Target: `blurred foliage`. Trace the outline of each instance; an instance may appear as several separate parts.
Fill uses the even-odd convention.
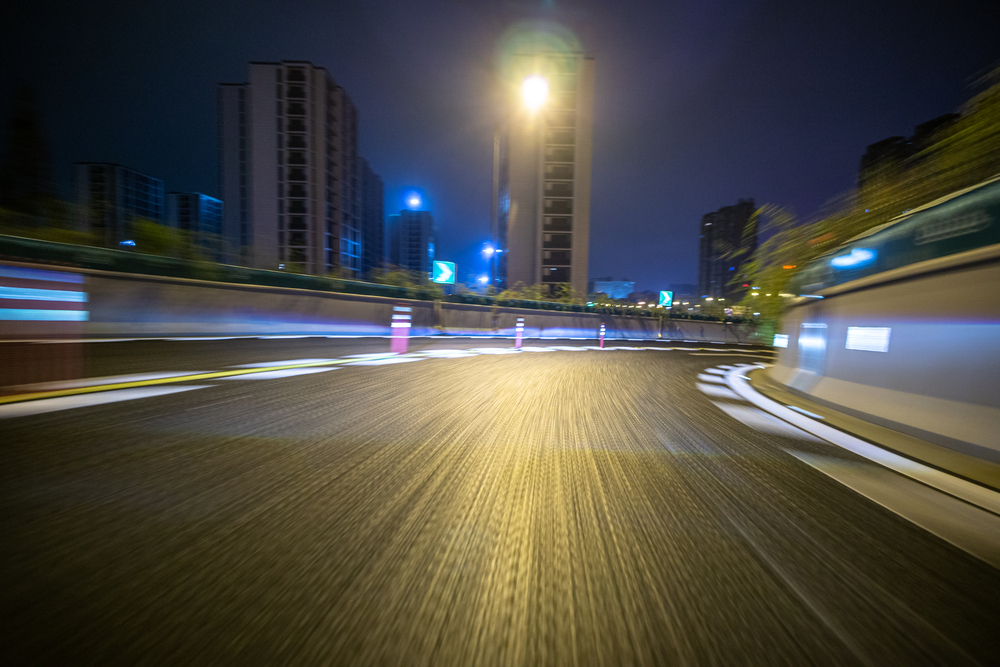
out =
[[[801,221],[788,209],[773,205],[762,206],[754,213],[761,238],[765,238],[745,267],[746,281],[760,290],[750,290],[739,305],[761,313],[759,321],[773,328],[781,317],[783,294],[795,272],[820,256],[859,235],[886,223],[907,211],[932,202],[939,198],[997,176],[1000,171],[1000,67],[975,83],[982,90],[967,102],[955,120],[935,133],[932,139],[909,155],[886,163],[866,174],[863,187],[830,200],[812,220]]]
[[[526,287],[523,282],[518,282],[511,287],[500,292],[496,298],[500,301],[520,300],[559,303],[571,305],[584,305],[586,302],[581,294],[573,290],[569,283],[558,283],[551,286],[546,284],[538,283]]]
[[[444,297],[444,291],[441,285],[432,282],[426,272],[412,271],[405,268],[393,265],[386,265],[381,268],[373,269],[371,278],[374,283],[421,290],[427,298],[440,299]]]

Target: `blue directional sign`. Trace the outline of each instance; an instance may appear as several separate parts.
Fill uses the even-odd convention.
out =
[[[672,306],[673,296],[673,291],[659,291],[659,301],[658,305],[663,307],[668,308]]]
[[[433,261],[432,266],[432,282],[442,284],[455,284],[455,264],[451,262],[441,261]]]

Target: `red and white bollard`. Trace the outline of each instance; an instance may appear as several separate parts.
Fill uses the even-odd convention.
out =
[[[408,340],[410,333],[412,314],[412,307],[401,304],[398,304],[393,307],[393,312],[391,326],[391,352],[398,354],[406,353],[408,346]]]
[[[602,322],[599,333],[599,347],[602,348],[604,347],[604,341],[606,329],[604,323]]]
[[[524,328],[524,318],[518,316],[515,331],[515,348],[520,349],[522,345],[522,340]]]

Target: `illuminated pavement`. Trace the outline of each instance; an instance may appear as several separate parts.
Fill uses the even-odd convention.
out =
[[[1000,639],[1000,571],[895,515],[787,452],[860,466],[864,460],[834,446],[749,417],[748,408],[706,369],[754,362],[753,357],[671,350],[577,350],[425,357],[406,363],[313,366],[314,372],[252,380],[217,378],[153,385],[186,391],[0,420],[4,452],[0,475],[4,662],[10,664],[360,664],[364,665],[759,664],[996,664]],[[250,364],[267,371],[281,363],[387,351],[387,341],[311,340],[115,343],[88,346],[90,375],[223,371]],[[416,351],[507,346],[511,341],[414,342]],[[527,341],[531,347],[592,345],[592,341]]]

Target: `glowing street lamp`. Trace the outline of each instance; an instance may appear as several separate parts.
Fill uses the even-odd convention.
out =
[[[546,101],[549,91],[549,85],[546,79],[539,75],[533,75],[524,79],[522,86],[522,93],[525,104],[532,111],[537,111]]]

